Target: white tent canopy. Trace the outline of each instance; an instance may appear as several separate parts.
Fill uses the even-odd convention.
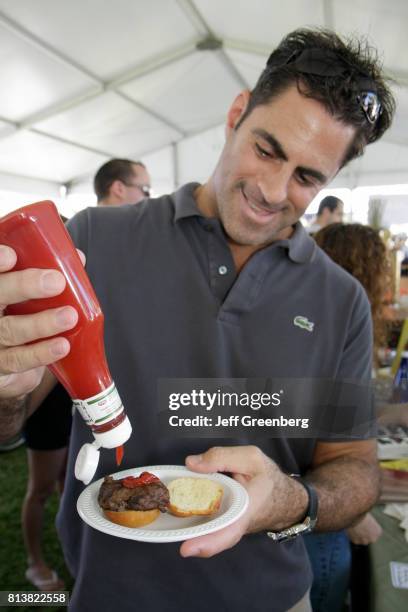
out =
[[[0,190],[59,198],[61,185],[73,196],[78,193],[78,209],[90,203],[83,194],[91,194],[91,179],[97,167],[112,156],[142,159],[150,170],[155,193],[163,193],[188,180],[206,180],[223,145],[223,125],[226,112],[235,95],[244,88],[253,86],[271,50],[287,32],[301,26],[331,27],[341,34],[364,34],[378,48],[388,75],[394,78],[398,107],[395,124],[380,142],[368,147],[365,156],[346,167],[335,180],[332,187],[408,183],[408,3],[404,0],[289,0],[284,4],[276,0],[37,0],[0,0],[0,160]],[[0,214],[4,212],[4,196],[0,201]]]

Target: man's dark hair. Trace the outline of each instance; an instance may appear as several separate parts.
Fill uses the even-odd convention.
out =
[[[265,105],[295,83],[301,95],[319,101],[334,118],[356,128],[356,134],[345,156],[342,165],[363,153],[365,145],[378,140],[391,124],[395,108],[395,100],[385,81],[377,53],[367,42],[352,39],[343,41],[340,37],[330,30],[301,28],[287,35],[269,57],[267,64],[250,95],[248,105],[236,128],[240,125],[256,106]]]
[[[126,184],[130,182],[134,176],[134,165],[145,167],[143,163],[139,161],[134,161],[126,159],[111,159],[100,167],[96,173],[93,181],[94,189],[98,201],[108,196],[110,187],[114,181],[119,180]]]
[[[329,195],[322,199],[319,206],[317,214],[318,217],[322,214],[325,209],[329,209],[331,211],[329,212],[334,212],[338,207],[338,206],[343,204],[342,200],[334,196]]]

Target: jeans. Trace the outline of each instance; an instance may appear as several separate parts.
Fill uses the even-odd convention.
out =
[[[304,541],[308,552],[314,575],[314,579],[310,595],[313,612],[342,612],[349,583],[351,562],[350,544],[346,532],[342,530],[337,532],[323,533],[313,533],[305,536]]]

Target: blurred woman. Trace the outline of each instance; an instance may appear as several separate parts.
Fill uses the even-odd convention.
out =
[[[382,315],[384,297],[389,287],[390,269],[386,248],[378,233],[370,227],[359,224],[348,224],[336,223],[326,226],[314,235],[317,244],[338,264],[358,280],[364,288],[371,305],[371,311],[373,323],[374,349],[373,362],[377,362],[377,351],[385,342],[385,327]],[[380,525],[369,513],[360,522],[349,529],[331,533],[313,534],[304,538],[314,573],[314,580],[311,592],[311,601],[314,612],[342,612],[350,578],[351,556],[350,543],[367,545],[376,541],[382,533]]]
[[[385,326],[382,314],[384,298],[390,286],[390,264],[386,248],[377,231],[368,226],[360,224],[348,224],[336,223],[325,227],[317,233],[314,237],[319,247],[327,253],[329,257],[358,280],[365,290],[370,303],[373,322],[374,340],[374,359],[376,362],[376,352],[383,344],[385,340]]]

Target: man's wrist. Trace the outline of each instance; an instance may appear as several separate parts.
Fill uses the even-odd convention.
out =
[[[317,522],[318,502],[318,496],[316,491],[313,486],[305,481],[299,479],[295,480],[304,490],[307,496],[307,507],[303,518],[294,522],[289,526],[273,531],[268,531],[267,535],[276,542],[283,542],[311,532],[314,528]]]
[[[309,500],[308,494],[304,486],[293,477],[285,474],[284,476],[286,480],[285,493],[285,510],[282,521],[277,522],[274,525],[274,529],[278,531],[286,528],[296,523],[302,522],[306,515],[308,510]]]

